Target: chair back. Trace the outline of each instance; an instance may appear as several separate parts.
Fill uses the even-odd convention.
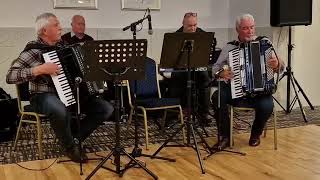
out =
[[[133,80],[129,81],[130,89],[131,94],[135,93],[137,98],[137,99],[144,98],[160,98],[159,85],[157,77],[157,66],[154,60],[150,58],[146,57],[145,62],[145,79],[143,80]]]

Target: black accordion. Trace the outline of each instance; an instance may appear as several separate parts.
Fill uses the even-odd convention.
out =
[[[76,103],[76,99],[75,84],[76,86],[75,78],[79,76],[82,80],[85,74],[84,67],[84,61],[83,56],[81,52],[81,45],[72,45],[74,46],[69,46],[45,53],[43,55],[45,62],[50,62],[56,64],[60,67],[60,73],[56,76],[51,76],[56,89],[58,95],[60,99],[67,107],[71,105]],[[85,97],[96,94],[96,88],[93,82],[86,81],[88,82],[83,82],[79,84],[80,92],[80,97]]]
[[[271,67],[267,66],[267,60],[272,56],[273,50],[272,45],[269,40],[262,40],[256,41],[252,41],[245,43],[241,43],[238,48],[229,51],[229,65],[231,69],[234,73],[234,77],[231,81],[231,91],[233,99],[238,98],[245,96],[254,96],[264,94],[271,94],[275,91],[274,73]]]

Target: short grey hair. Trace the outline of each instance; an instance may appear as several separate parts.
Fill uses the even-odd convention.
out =
[[[250,14],[243,14],[239,16],[236,18],[236,24],[235,22],[236,28],[237,29],[239,29],[240,24],[242,20],[246,19],[250,19],[254,21],[254,17]]]
[[[42,31],[45,26],[48,25],[49,21],[49,18],[53,17],[56,18],[56,16],[52,13],[42,13],[44,14],[39,14],[41,15],[37,16],[35,23],[35,30],[38,36],[42,35]]]

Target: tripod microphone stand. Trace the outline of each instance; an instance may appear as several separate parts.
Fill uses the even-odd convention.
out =
[[[218,146],[214,147],[214,146],[210,148],[210,154],[205,157],[205,159],[209,158],[209,157],[218,152],[223,152],[221,151],[228,152],[238,154],[244,156],[246,155],[246,153],[235,151],[223,149],[220,145],[221,139],[220,129],[221,129],[221,110],[221,80],[217,80],[218,84],[218,118],[216,122],[217,122],[217,142]],[[232,141],[232,137],[230,137],[229,140]],[[231,127],[231,124],[230,125]]]
[[[311,109],[314,110],[314,106],[311,103],[304,91],[299,84],[294,75],[292,71],[291,62],[291,54],[294,47],[294,46],[291,41],[291,36],[292,30],[290,25],[289,27],[289,31],[288,50],[288,64],[286,68],[286,73],[285,71],[280,79],[280,80],[287,76],[287,93],[286,98],[287,96],[286,103],[286,108],[283,107],[278,100],[274,98],[277,103],[286,113],[290,113],[292,110],[296,102],[298,101],[299,107],[302,114],[303,118],[305,122],[308,122],[306,116],[305,112],[302,105],[301,101],[299,97],[299,92],[301,92],[301,93]],[[290,100],[291,92],[290,88],[292,84],[292,88],[293,86],[295,96],[294,97],[290,103]]]
[[[142,149],[139,146],[138,128],[138,124],[137,120],[138,118],[136,110],[137,110],[137,106],[136,102],[137,98],[137,82],[136,78],[133,82],[134,88],[132,102],[134,109],[135,118],[134,123],[135,144],[131,154],[134,157],[139,157],[144,156],[142,157],[147,157],[165,160],[172,162],[176,162],[175,161],[174,159],[157,156],[156,156],[145,154],[142,153]],[[149,18],[150,18],[150,14],[137,21],[130,24],[130,25],[123,28],[123,31],[125,31],[129,29],[131,30],[133,36],[133,40],[136,40],[137,25],[141,23],[145,20]],[[131,163],[133,162],[131,161],[127,164],[126,168],[134,166],[135,164]],[[151,10],[147,9],[148,13],[149,11]]]
[[[89,61],[85,65],[88,75],[88,79],[95,80],[113,80],[115,87],[115,137],[115,145],[113,149],[89,175],[86,179],[90,179],[101,167],[116,173],[121,177],[129,167],[121,168],[120,161],[121,155],[124,155],[137,165],[142,168],[155,179],[159,179],[156,175],[148,169],[131,155],[125,151],[124,147],[120,143],[121,138],[120,135],[120,95],[119,88],[122,80],[127,80],[142,79],[144,75],[143,61],[146,56],[147,44],[147,40],[143,39],[139,39],[135,40],[112,40],[88,41],[84,46],[85,59]],[[115,170],[107,167],[103,166],[113,154],[114,158]]]
[[[115,114],[116,122],[115,126],[116,140],[116,144],[112,151],[108,154],[94,170],[90,173],[86,179],[87,180],[91,178],[101,167],[116,173],[122,178],[123,174],[129,167],[125,167],[124,169],[121,169],[120,161],[120,157],[122,154],[126,155],[129,159],[142,168],[155,179],[159,178],[149,170],[142,164],[132,156],[128,153],[125,150],[120,144],[120,127],[119,123],[120,113],[119,91],[119,88],[117,83],[115,86]],[[115,158],[114,163],[115,161],[116,170],[106,167],[103,166],[106,162],[113,155]]]
[[[76,89],[76,103],[77,107],[76,114],[77,125],[78,135],[78,145],[80,156],[80,163],[79,161],[80,169],[80,175],[83,175],[83,165],[82,167],[83,161],[94,160],[101,160],[101,158],[92,158],[82,159],[83,150],[82,146],[81,129],[81,122],[82,116],[80,106],[80,88],[79,88],[81,81],[82,83],[82,78],[80,77],[76,77],[74,82]],[[58,161],[57,163],[69,162],[72,160],[60,160],[62,161]]]

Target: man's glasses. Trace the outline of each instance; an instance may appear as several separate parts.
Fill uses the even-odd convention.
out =
[[[196,17],[197,17],[197,13],[189,12],[187,13],[185,13],[184,18],[187,17],[191,17],[189,16]]]

